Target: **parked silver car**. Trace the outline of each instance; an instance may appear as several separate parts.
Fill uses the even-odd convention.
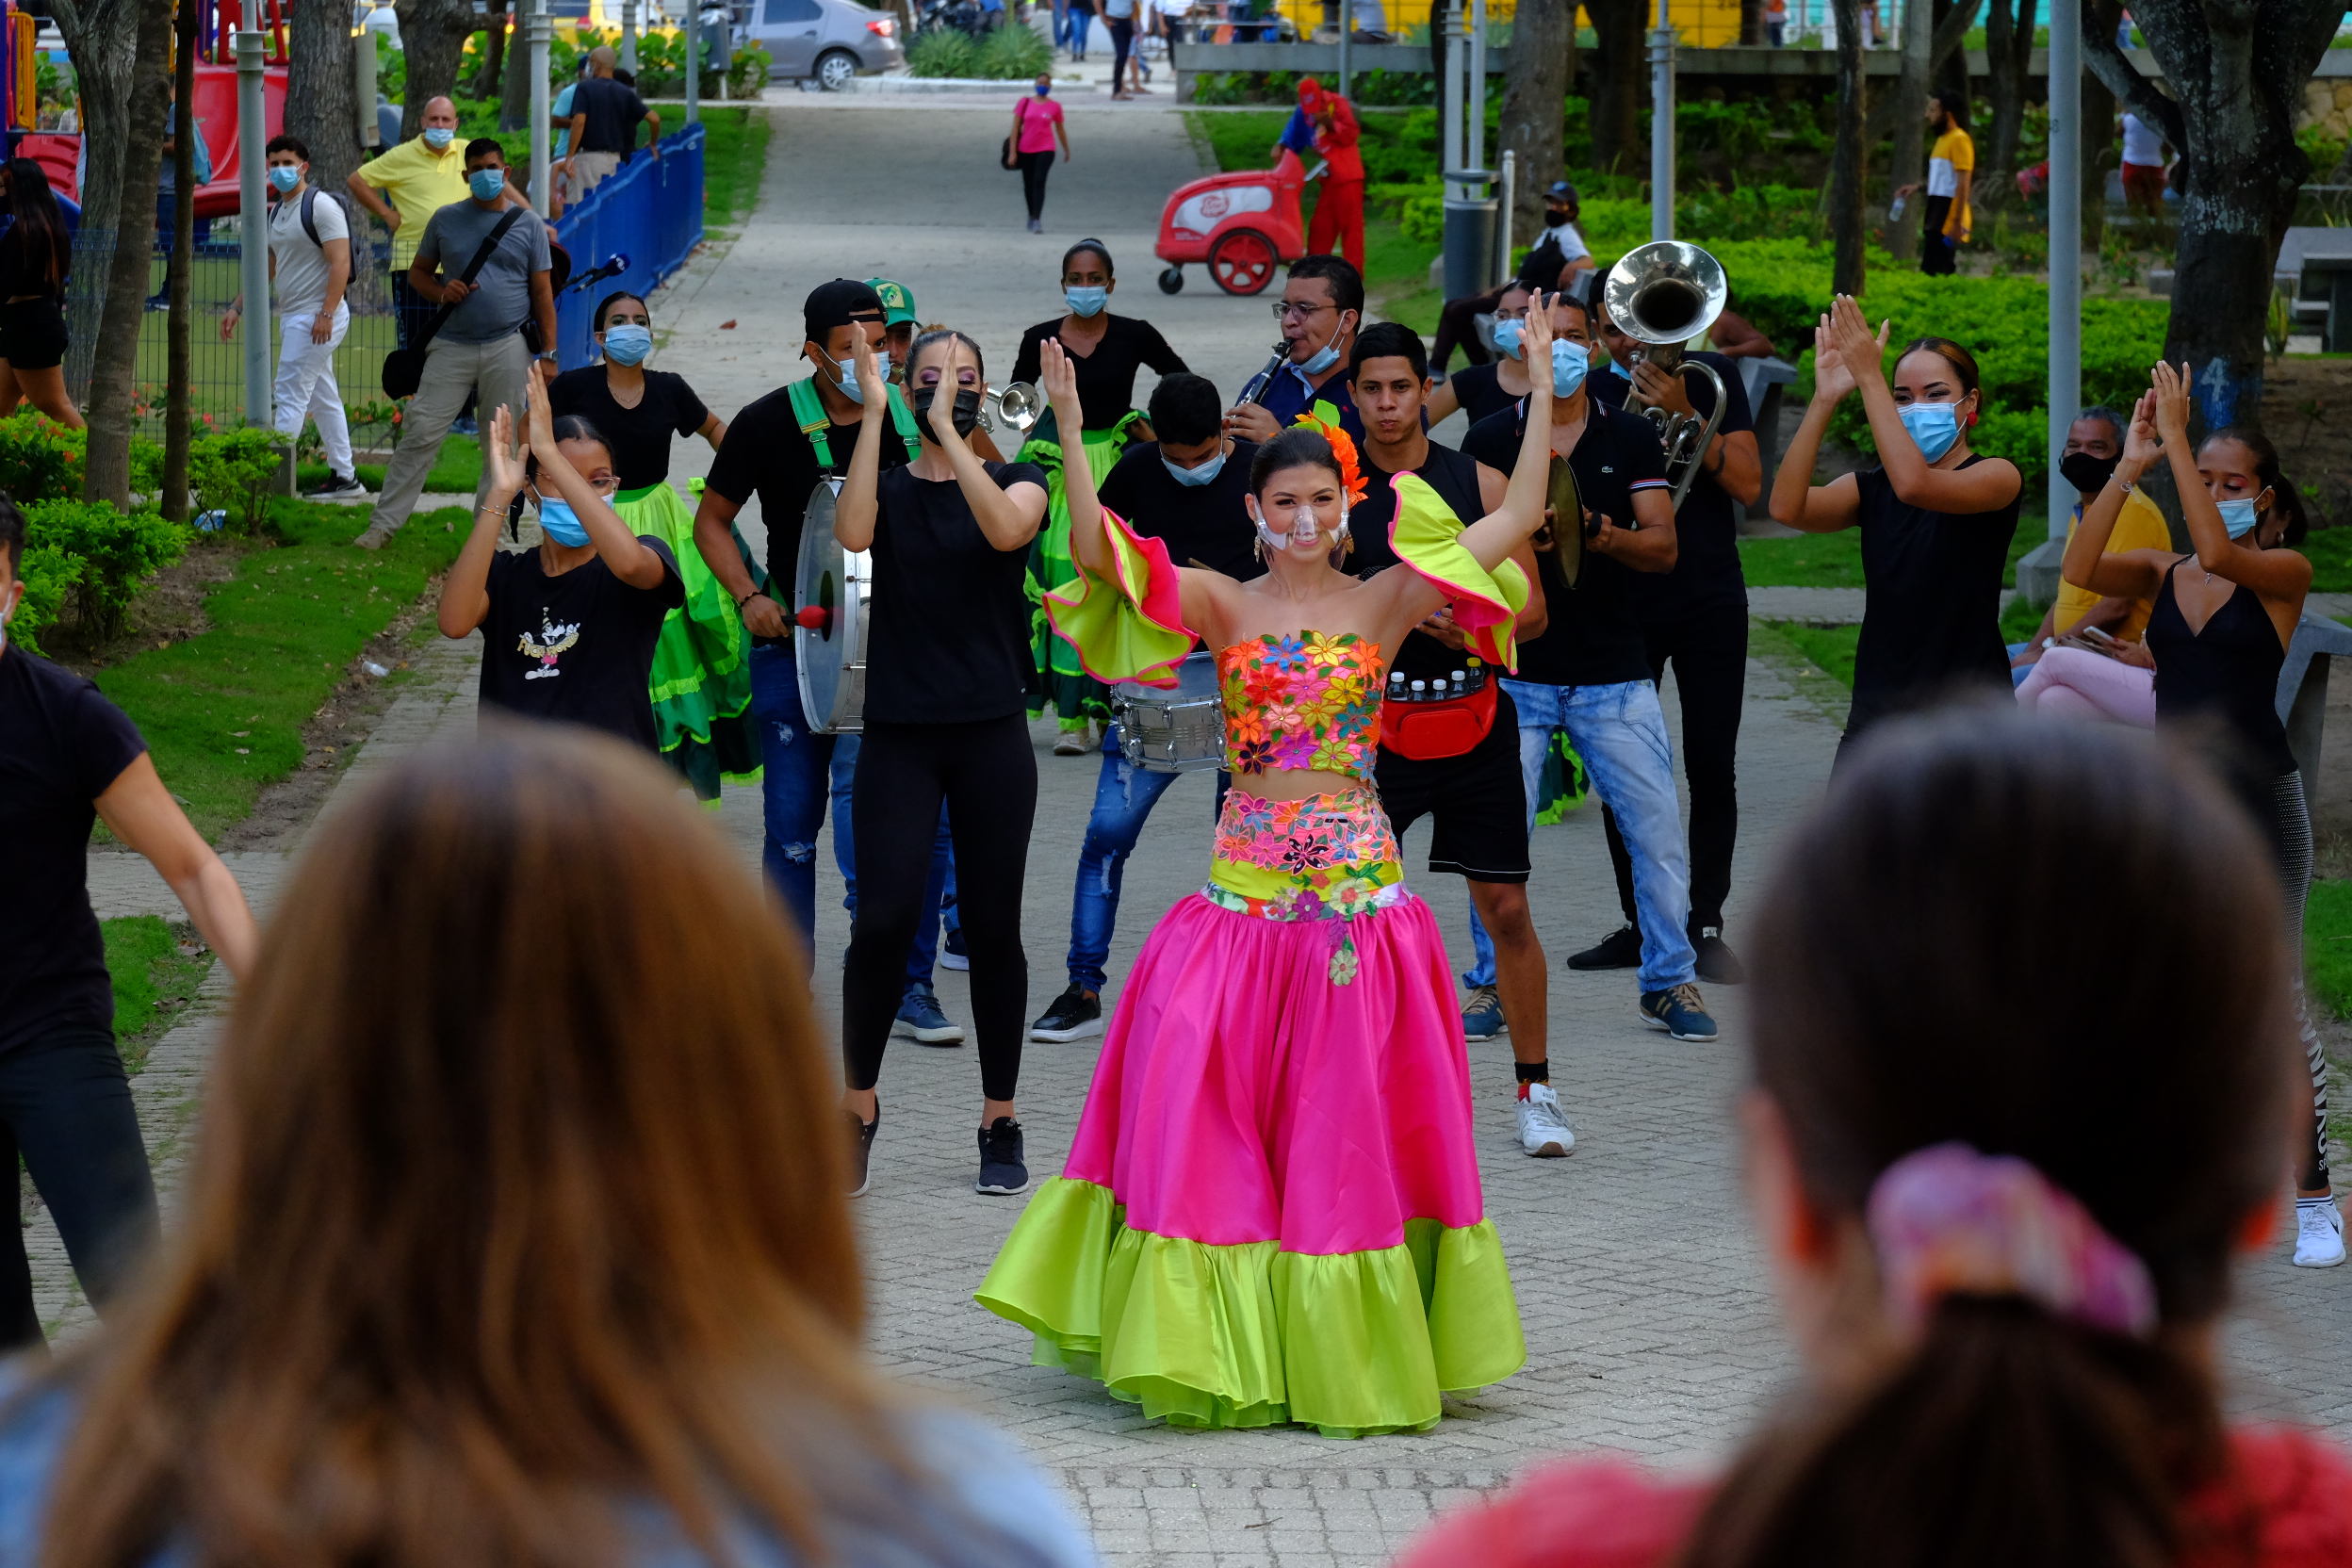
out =
[[[753,0],[751,14],[742,29],[770,54],[772,80],[815,79],[827,91],[841,91],[856,74],[877,73],[904,65],[905,54],[897,17],[849,0]]]

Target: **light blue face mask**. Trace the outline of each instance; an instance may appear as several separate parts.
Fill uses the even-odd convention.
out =
[[[537,500],[541,527],[546,535],[561,546],[575,547],[587,545],[590,537],[585,526],[580,520],[574,508],[567,502],[560,498],[542,497]]]
[[[1496,321],[1494,330],[1494,345],[1497,351],[1514,359],[1524,358],[1523,344],[1526,328],[1524,320],[1513,318]]]
[[[1187,487],[1204,487],[1216,480],[1229,454],[1227,450],[1221,449],[1208,460],[1192,468],[1182,467],[1162,456],[1163,464],[1179,484]]]
[[[472,172],[468,176],[468,188],[476,200],[485,202],[498,198],[505,188],[505,174],[502,168],[483,168]]]
[[[626,367],[638,365],[649,354],[652,339],[649,327],[630,322],[610,327],[604,335],[604,353],[608,360]]]
[[[268,176],[271,185],[281,193],[290,193],[301,180],[301,169],[293,166],[271,166],[268,171]]]
[[[856,375],[854,359],[837,359],[838,379],[837,389],[853,402],[862,405],[864,398]],[[890,356],[888,349],[877,349],[874,355],[878,376],[887,383],[890,373]]]
[[[1339,341],[1345,333],[1335,331],[1332,340],[1298,368],[1302,374],[1311,378],[1324,373],[1338,363],[1340,356]]]
[[[1103,286],[1073,286],[1065,289],[1065,298],[1071,311],[1082,318],[1090,318],[1099,314],[1105,308],[1109,290]]]
[[[1608,369],[1621,379],[1630,382],[1630,372],[1611,356],[1606,361]]]
[[[1554,341],[1551,347],[1554,395],[1564,398],[1575,395],[1582,385],[1590,365],[1588,349],[1583,345],[1563,339]]]
[[[2261,514],[2254,498],[2237,498],[2217,502],[2217,507],[2230,538],[2240,539],[2254,530],[2260,521]]]
[[[1901,407],[1898,411],[1903,424],[1927,463],[1935,463],[1949,451],[1958,439],[1960,432],[1955,403],[1914,403]]]
[[[454,139],[455,130],[449,127],[428,127],[422,133],[423,139],[430,147],[436,152],[445,151]]]

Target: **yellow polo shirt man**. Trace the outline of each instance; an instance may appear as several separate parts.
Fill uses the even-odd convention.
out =
[[[397,279],[411,266],[427,222],[440,207],[470,199],[466,172],[465,140],[457,136],[455,108],[447,98],[435,98],[426,107],[422,133],[362,166],[349,177],[348,186],[361,204],[394,225],[391,270]]]
[[[2172,546],[2168,527],[2161,510],[2136,486],[2128,496],[2112,531],[2105,553],[2117,554],[2135,549],[2170,549]],[[2103,598],[2100,594],[2062,581],[2050,616],[2051,635],[2062,635],[2076,626]],[[2152,611],[2152,598],[2134,599],[2131,612],[2121,624],[2107,629],[2110,635],[2123,642],[2140,642]],[[2082,507],[2077,505],[2066,531],[2070,543],[2082,517]]]

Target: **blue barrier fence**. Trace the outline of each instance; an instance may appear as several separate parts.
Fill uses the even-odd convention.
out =
[[[704,235],[704,174],[707,128],[698,123],[662,139],[660,159],[638,155],[557,221],[555,236],[569,251],[575,274],[605,265],[614,254],[627,254],[629,267],[612,278],[560,295],[557,304],[559,363],[567,368],[586,365],[596,356],[590,316],[596,302],[616,289],[646,294],[681,267]]]

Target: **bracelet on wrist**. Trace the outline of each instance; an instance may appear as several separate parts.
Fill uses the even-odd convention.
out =
[[[761,596],[765,596],[765,591],[755,588],[735,601],[739,613],[748,602],[750,598]]]

